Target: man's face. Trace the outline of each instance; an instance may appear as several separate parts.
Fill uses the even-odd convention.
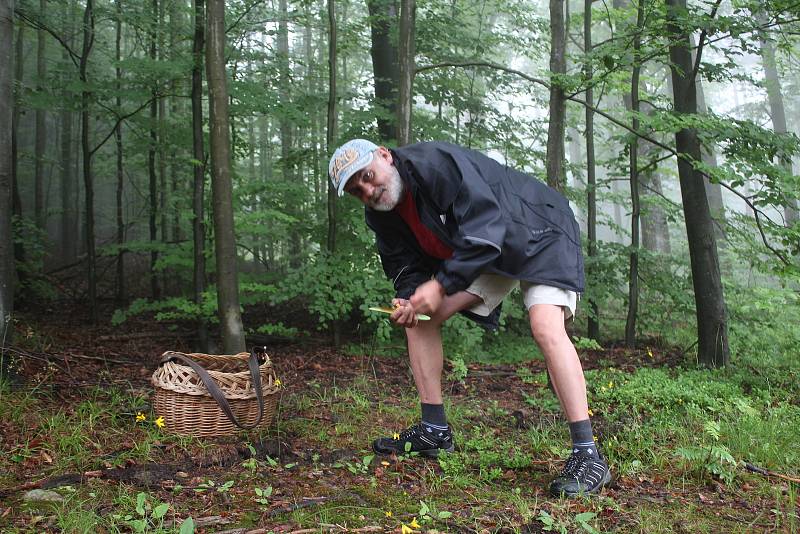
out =
[[[380,147],[375,151],[373,160],[368,166],[354,174],[346,183],[344,191],[356,197],[367,206],[377,211],[390,211],[399,203],[404,189],[402,180],[397,170],[392,163],[391,153],[385,147]]]

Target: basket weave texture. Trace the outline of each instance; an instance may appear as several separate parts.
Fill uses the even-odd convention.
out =
[[[225,414],[211,395],[199,376],[192,368],[177,361],[167,361],[160,365],[152,375],[151,382],[155,386],[154,407],[157,414],[164,418],[165,428],[175,434],[199,437],[231,435],[241,431]],[[243,425],[254,425],[258,416],[258,402],[248,366],[249,354],[245,352],[234,355],[211,355],[199,353],[179,353],[168,351],[162,357],[178,354],[189,357],[203,367],[214,380],[227,400],[234,415]],[[259,429],[268,427],[273,420],[277,405],[279,388],[276,384],[276,376],[270,358],[264,354],[266,360],[259,367],[264,403],[262,421],[258,424]]]

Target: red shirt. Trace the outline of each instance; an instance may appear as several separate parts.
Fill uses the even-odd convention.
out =
[[[412,231],[423,251],[431,256],[443,260],[448,259],[453,255],[453,250],[442,242],[432,231],[422,224],[415,204],[411,196],[411,192],[407,190],[403,198],[394,209],[406,223]]]

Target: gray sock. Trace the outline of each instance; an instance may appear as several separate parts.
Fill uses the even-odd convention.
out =
[[[439,427],[447,427],[447,421],[443,404],[431,404],[421,403],[422,422]]]
[[[581,453],[590,455],[599,459],[599,453],[593,435],[591,422],[588,418],[582,421],[570,422],[569,426],[572,443],[572,453]]]

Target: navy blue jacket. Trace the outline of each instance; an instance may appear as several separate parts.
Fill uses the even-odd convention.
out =
[[[448,295],[465,289],[482,273],[500,274],[510,278],[582,292],[585,287],[579,228],[568,202],[560,193],[532,177],[503,165],[479,152],[443,142],[425,142],[392,149],[393,160],[416,205],[422,223],[455,252],[448,260],[434,259],[423,252],[411,230],[395,211],[381,212],[365,207],[366,222],[376,235],[377,246],[385,273],[393,281],[398,298],[409,298],[417,287],[434,276],[442,285]],[[495,324],[499,310],[488,321]]]

